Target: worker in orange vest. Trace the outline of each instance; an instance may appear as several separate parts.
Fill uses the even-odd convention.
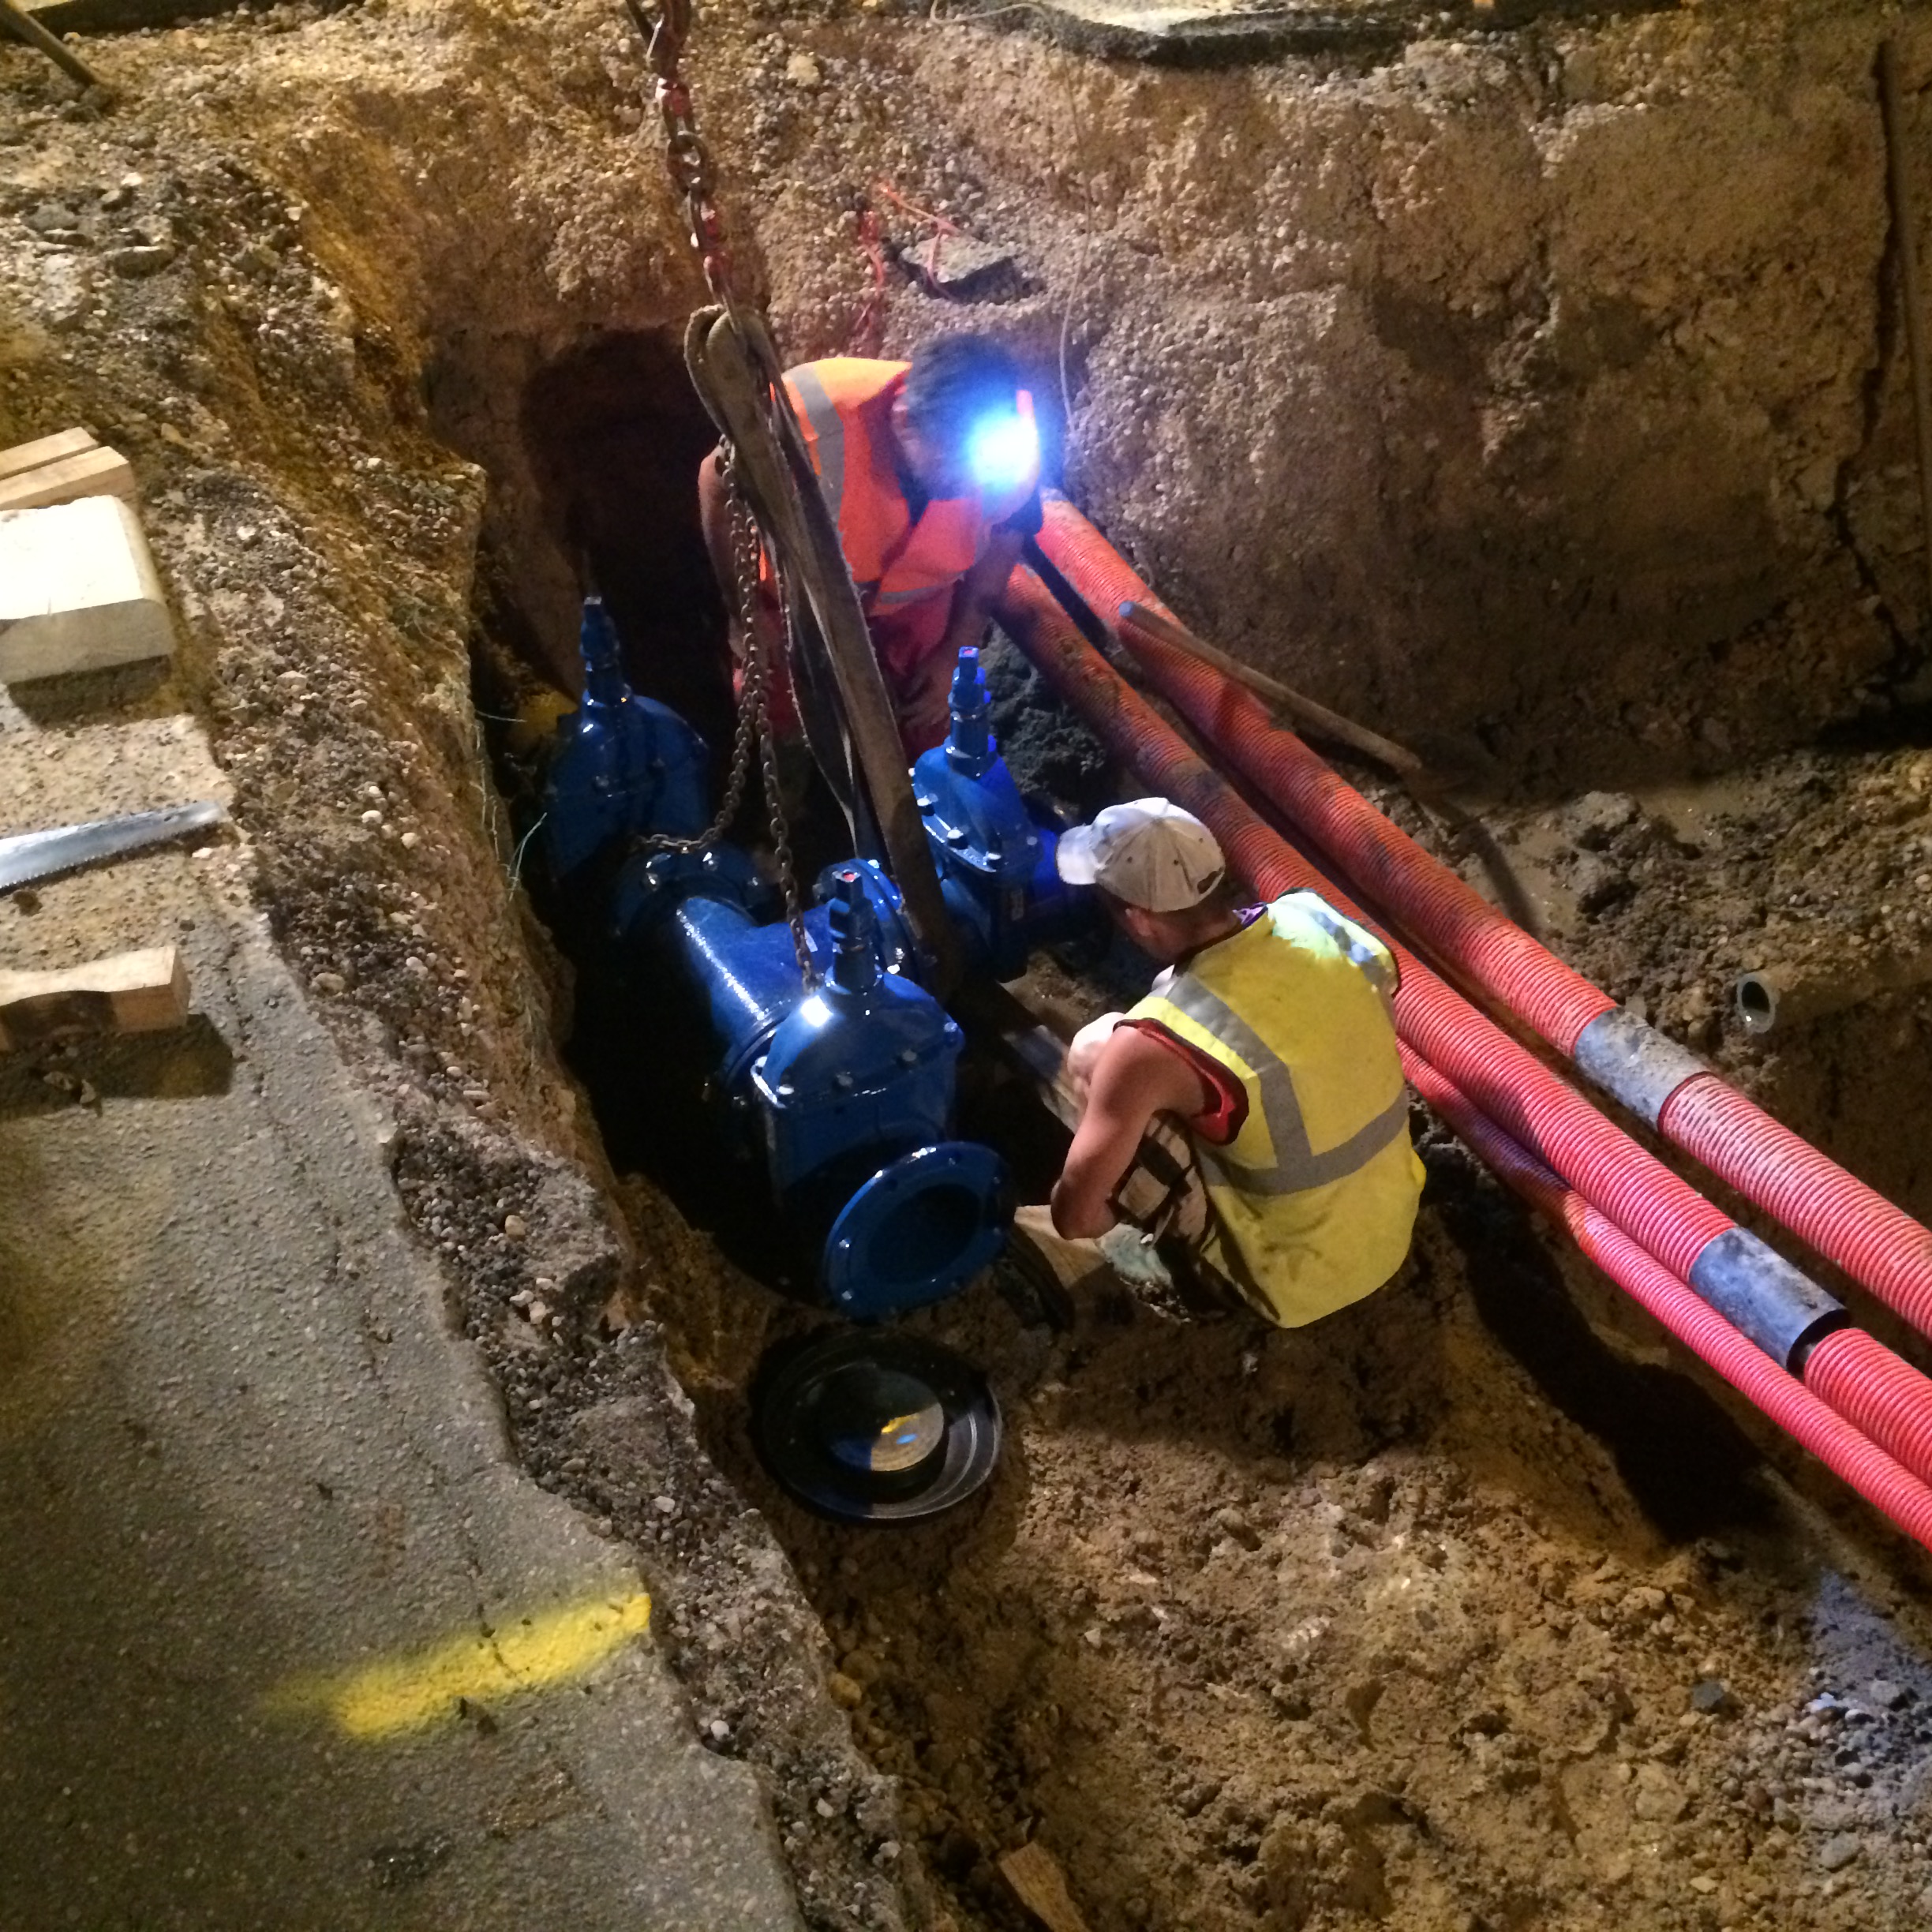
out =
[[[943,741],[949,728],[948,692],[960,648],[978,644],[1027,537],[1040,529],[1039,447],[1031,400],[1013,356],[987,338],[960,335],[925,343],[908,362],[837,357],[797,366],[784,378],[859,596],[909,760]],[[713,452],[700,470],[700,501],[707,548],[729,602],[732,576],[729,501]],[[784,661],[780,616],[766,573],[756,609],[772,666],[773,728],[783,738],[800,729]],[[743,642],[734,629],[734,651],[742,658]]]

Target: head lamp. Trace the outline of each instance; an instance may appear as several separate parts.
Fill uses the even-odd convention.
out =
[[[1023,390],[1017,393],[1015,409],[989,413],[975,424],[968,436],[965,453],[967,469],[977,490],[985,498],[1002,498],[1029,490],[1037,481],[1040,454],[1039,440],[1030,393]]]

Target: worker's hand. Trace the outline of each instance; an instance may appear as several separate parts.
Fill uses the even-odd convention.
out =
[[[1117,1011],[1106,1013],[1079,1029],[1067,1051],[1066,1069],[1069,1080],[1083,1101],[1091,1082],[1094,1067],[1100,1054],[1118,1025],[1126,1016]]]

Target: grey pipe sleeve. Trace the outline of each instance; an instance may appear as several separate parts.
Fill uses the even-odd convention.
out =
[[[1654,1128],[1669,1097],[1688,1080],[1711,1070],[1693,1054],[1619,1006],[1604,1012],[1584,1028],[1571,1051],[1574,1061],[1586,1076]]]
[[[1756,1236],[1735,1226],[1711,1240],[1698,1254],[1690,1271],[1689,1282],[1698,1296],[1767,1354],[1795,1376],[1811,1346],[1850,1319],[1843,1305]]]

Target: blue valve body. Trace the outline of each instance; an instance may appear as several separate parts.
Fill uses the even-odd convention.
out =
[[[914,976],[919,964],[897,888],[874,863],[853,859],[828,869],[803,920],[812,979],[807,986],[776,895],[743,849],[721,842],[689,852],[654,848],[653,838],[693,839],[710,822],[705,745],[676,714],[629,690],[609,620],[593,599],[584,611],[584,702],[560,724],[547,801],[550,870],[577,930],[588,933],[604,1011],[637,1014],[632,1061],[639,1077],[663,1079],[668,1096],[701,1088],[728,1140],[764,1172],[771,1202],[815,1261],[826,1298],[856,1319],[876,1320],[954,1294],[994,1257],[1009,1213],[1003,1164],[991,1150],[950,1139],[960,1030]]]
[[[1061,882],[1054,861],[1057,834],[1034,821],[998,751],[990,721],[990,705],[975,649],[961,650],[951,691],[952,728],[946,743],[921,755],[913,767],[914,790],[948,908],[964,938],[972,967],[1001,980],[1018,976],[1034,948],[1070,935],[1088,912],[1089,895]]]

